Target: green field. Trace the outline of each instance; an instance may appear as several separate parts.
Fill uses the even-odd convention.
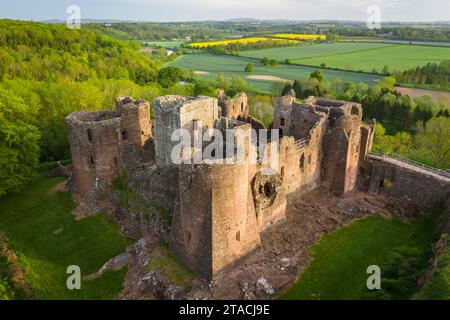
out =
[[[240,54],[242,56],[261,59],[265,57],[278,60],[283,61],[287,58],[294,62],[298,62],[296,60],[308,58],[324,56],[369,50],[390,46],[389,44],[371,43],[345,43],[339,42],[332,44],[319,44],[299,46],[275,48],[245,51],[241,51]]]
[[[269,57],[282,61],[288,58],[294,63],[315,66],[320,66],[323,62],[328,67],[345,70],[372,72],[374,68],[380,73],[384,66],[388,66],[388,71],[403,70],[408,69],[431,62],[439,63],[443,60],[450,59],[450,48],[446,47],[440,47],[413,45],[408,45],[377,43],[362,43],[340,42],[333,44],[327,44],[266,49],[240,52],[242,56],[257,58]]]
[[[32,183],[23,191],[17,194],[10,195],[0,201],[0,230],[6,234],[9,240],[9,244],[18,256],[20,264],[27,270],[26,280],[30,283],[36,297],[40,299],[114,299],[121,290],[127,267],[115,273],[110,271],[94,281],[82,281],[81,290],[68,290],[66,286],[67,275],[66,270],[69,265],[79,265],[83,276],[96,272],[106,261],[120,253],[130,244],[130,240],[122,236],[117,225],[103,214],[76,221],[70,211],[76,206],[68,193],[51,189],[56,185],[64,180],[60,178],[48,178],[40,176],[33,179]]]
[[[203,54],[192,54],[181,56],[169,64],[189,70],[207,72],[207,74],[199,74],[201,78],[208,80],[216,79],[222,72],[226,77],[239,76],[247,79],[254,90],[263,93],[271,93],[271,86],[273,81],[263,80],[248,79],[248,76],[266,76],[277,77],[291,81],[299,79],[306,79],[317,68],[282,64],[275,67],[263,66],[256,59],[234,56],[222,56]],[[330,80],[337,78],[358,82],[364,82],[369,85],[373,85],[383,77],[376,75],[364,74],[351,72],[328,70],[324,70],[325,77]],[[250,74],[244,71],[245,67],[249,63],[253,63],[255,67],[253,72]]]
[[[370,217],[353,222],[348,226],[343,227],[332,233],[324,235],[319,242],[309,248],[312,255],[312,260],[297,282],[288,290],[279,297],[283,299],[362,299],[367,290],[365,286],[368,275],[365,270],[371,265],[377,265],[381,267],[381,274],[382,278],[381,287],[386,284],[384,280],[383,265],[388,254],[393,253],[394,249],[407,247],[409,250],[430,251],[435,238],[431,221],[427,220],[415,220],[407,225],[396,219],[386,219],[379,217]]]

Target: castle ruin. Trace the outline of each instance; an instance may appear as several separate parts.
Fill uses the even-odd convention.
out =
[[[149,102],[127,98],[117,99],[115,111],[82,111],[70,114],[67,118],[73,163],[72,190],[77,197],[94,207],[99,206],[110,182],[122,172],[126,172],[131,186],[146,200],[167,206],[173,212],[170,231],[169,244],[174,254],[205,279],[214,279],[243,259],[261,244],[260,233],[285,218],[288,197],[299,196],[321,186],[342,198],[356,189],[362,180],[360,172],[369,175],[368,184],[378,183],[369,181],[372,169],[380,176],[393,175],[392,171],[383,171],[369,159],[374,133],[374,123],[366,124],[362,122],[362,108],[360,104],[313,97],[301,102],[296,101],[295,94],[292,90],[286,96],[274,98],[274,113],[271,128],[277,130],[280,140],[268,139],[264,148],[267,153],[274,145],[279,155],[278,167],[272,168],[258,157],[256,162],[251,161],[251,150],[244,144],[244,161],[236,162],[205,158],[199,162],[174,164],[172,154],[177,142],[172,141],[172,133],[179,128],[194,134],[206,134],[211,128],[224,132],[231,129],[235,136],[250,137],[251,129],[264,129],[262,123],[251,117],[245,93],[230,99],[221,91],[217,99],[203,96],[197,97],[165,96],[157,98],[153,103],[154,121],[149,118]],[[195,158],[197,152],[205,151],[212,144],[203,142],[197,150],[193,149],[187,157]],[[236,158],[238,151],[232,153],[225,152],[221,160]],[[224,150],[228,147],[228,141],[222,141]],[[272,174],[264,174],[264,169],[273,170]],[[447,184],[442,192],[449,192]]]

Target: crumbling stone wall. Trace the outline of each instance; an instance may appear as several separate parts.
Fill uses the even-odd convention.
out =
[[[281,135],[286,136],[291,135],[291,130],[293,122],[292,115],[292,105],[295,100],[296,95],[294,90],[290,90],[288,94],[284,96],[275,98],[273,103],[274,107],[274,113],[272,127],[280,130]]]
[[[406,202],[420,207],[427,206],[432,206],[439,201],[448,201],[450,198],[450,178],[430,173],[428,175],[425,170],[419,167],[416,169],[410,169],[400,163],[396,164],[386,161],[378,160],[369,158],[364,163],[363,167],[365,174],[369,177],[366,191],[370,194],[375,195],[383,194],[383,195],[399,199]]]
[[[226,96],[223,90],[219,90],[218,103],[221,109],[221,116],[231,119],[246,119],[249,115],[248,99],[247,95],[243,92],[236,96],[232,98]]]
[[[104,186],[115,178],[119,172],[119,150],[121,141],[119,136],[120,128],[120,113],[113,111],[82,111],[71,113],[67,118],[69,140],[73,166],[72,185],[72,191],[83,198],[95,207],[96,195]]]
[[[152,125],[150,117],[150,109],[148,101],[142,100],[134,100],[129,97],[124,97],[116,99],[116,110],[121,113],[121,136],[122,140],[127,140],[137,146],[143,146],[148,139],[152,137]]]
[[[219,117],[219,110],[216,99],[205,97],[192,98],[177,96],[166,96],[155,99],[154,104],[154,109],[156,120],[154,128],[156,159],[156,164],[158,168],[164,168],[172,166],[171,153],[173,149],[179,142],[171,141],[172,134],[174,130],[182,128],[187,130],[192,133],[194,131],[195,123],[201,121],[204,127],[212,128]]]

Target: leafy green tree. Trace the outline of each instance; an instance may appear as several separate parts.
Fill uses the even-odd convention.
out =
[[[250,64],[247,64],[245,68],[245,72],[251,73],[251,71],[252,73],[254,69],[254,65],[252,63],[248,63]]]
[[[216,95],[216,91],[214,87],[210,85],[206,82],[201,80],[197,80],[194,86],[194,96],[204,95],[207,96],[211,96],[215,97]]]
[[[314,78],[318,80],[319,82],[323,81],[325,77],[324,76],[323,72],[320,70],[315,70],[315,71],[311,73],[310,78]]]
[[[419,122],[416,127],[416,135],[415,139],[419,146],[432,156],[432,159],[436,167],[444,168],[450,165],[450,119],[445,117],[434,117],[425,124]]]
[[[0,191],[0,198],[8,193],[18,191],[24,187],[31,177],[37,165],[39,156],[39,143],[40,135],[38,129],[32,124],[29,115],[29,107],[18,97],[11,92],[0,88]]]
[[[158,83],[162,86],[162,87],[167,88],[176,84],[183,79],[184,73],[180,68],[171,66],[168,66],[163,68],[159,70],[157,78]]]

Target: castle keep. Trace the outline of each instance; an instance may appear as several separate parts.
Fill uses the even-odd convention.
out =
[[[214,279],[260,245],[260,234],[276,222],[284,219],[289,197],[296,197],[321,186],[341,197],[357,188],[362,167],[369,176],[373,166],[380,177],[391,173],[382,173],[378,165],[367,165],[374,133],[374,124],[363,124],[361,104],[311,97],[301,103],[297,102],[293,90],[285,96],[275,98],[272,129],[278,130],[280,141],[269,138],[263,148],[267,152],[275,147],[280,155],[275,169],[256,156],[257,161],[250,161],[252,153],[245,138],[243,148],[243,162],[217,161],[216,157],[206,158],[196,163],[175,164],[172,160],[172,153],[177,143],[170,138],[176,129],[183,129],[193,134],[206,134],[213,128],[225,134],[226,130],[231,130],[235,137],[251,137],[251,129],[263,129],[263,125],[249,115],[247,97],[244,93],[230,99],[221,91],[218,98],[169,96],[158,97],[153,104],[154,120],[149,119],[149,102],[127,98],[117,99],[115,111],[84,111],[73,113],[67,117],[73,164],[72,189],[77,198],[96,209],[106,195],[109,183],[122,172],[126,172],[131,187],[146,200],[170,208],[172,215],[169,244],[173,252],[195,271],[206,279]],[[186,155],[192,158],[211,147],[213,142],[204,142]],[[235,147],[232,153],[224,152],[221,160],[234,160],[239,154]],[[224,150],[229,147],[229,141],[219,141]],[[263,169],[272,170],[271,174],[265,174]]]

